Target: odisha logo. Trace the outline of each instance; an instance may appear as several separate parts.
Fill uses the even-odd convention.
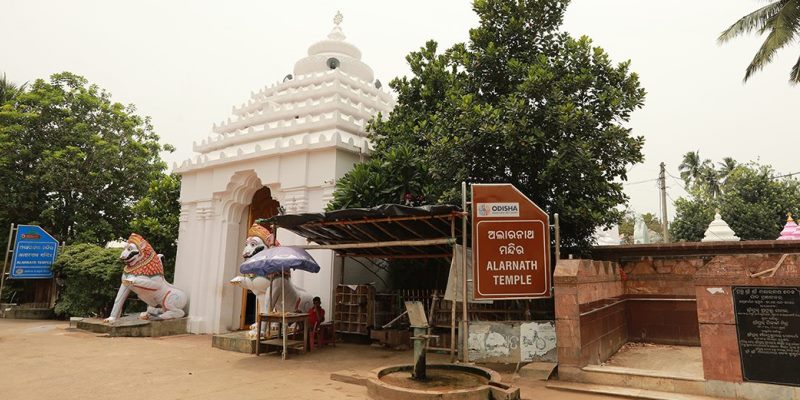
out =
[[[478,210],[478,215],[481,216],[486,216],[490,214],[490,212],[489,207],[485,204],[480,204]]]
[[[34,240],[39,239],[42,237],[38,234],[34,233],[25,233],[21,235],[22,240],[23,239],[29,239]]]
[[[516,205],[495,205],[493,206],[492,207],[492,212],[497,213],[517,212],[518,210]]]

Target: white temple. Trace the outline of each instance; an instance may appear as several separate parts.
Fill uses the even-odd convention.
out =
[[[180,224],[174,284],[190,294],[189,331],[193,333],[219,333],[241,328],[245,306],[242,289],[229,285],[228,281],[238,274],[246,231],[254,219],[270,217],[281,207],[288,213],[321,212],[332,198],[335,182],[366,156],[370,149],[365,129],[369,119],[380,112],[386,117],[395,104],[393,98],[374,78],[372,69],[361,60],[361,50],[346,41],[340,26],[341,14],[336,15],[334,28],[327,38],[311,45],[306,56],[295,63],[293,74],[252,94],[248,100],[234,109],[231,117],[213,127],[214,134],[194,145],[195,156],[174,168],[182,176]],[[332,251],[316,250],[311,253],[323,269],[317,274],[294,272],[292,281],[322,299],[322,306],[332,313],[332,290],[340,280],[341,266],[335,265]],[[285,230],[280,230],[276,236],[283,245],[305,244],[305,240]]]
[[[709,226],[705,232],[704,237],[700,242],[723,241],[739,241],[740,239],[724,220],[721,217],[720,213],[716,211],[714,220],[709,225]]]

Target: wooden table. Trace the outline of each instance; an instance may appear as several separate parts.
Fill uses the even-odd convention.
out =
[[[303,326],[303,340],[286,340],[287,349],[292,348],[301,349],[304,353],[308,351],[308,336],[309,332],[308,319],[308,313],[290,313],[285,316],[278,314],[268,314],[260,313],[257,318],[257,331],[259,334],[259,341],[256,346],[256,355],[260,355],[260,344],[266,344],[268,353],[270,347],[279,347],[282,351],[284,342],[282,336],[285,330],[288,332],[288,325],[292,323],[301,323]],[[279,328],[279,338],[262,340],[260,332],[262,323],[266,323],[268,328],[271,323],[283,324],[285,318],[287,326]],[[270,332],[267,328],[265,332]]]

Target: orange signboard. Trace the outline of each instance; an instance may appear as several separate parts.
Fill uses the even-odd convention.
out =
[[[511,184],[473,184],[472,189],[472,214],[474,286],[476,299],[525,299],[551,297],[551,291],[549,216]]]

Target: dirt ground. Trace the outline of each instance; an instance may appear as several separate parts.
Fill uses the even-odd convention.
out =
[[[366,399],[365,387],[330,380],[331,372],[348,369],[365,371],[385,365],[411,363],[411,351],[398,352],[365,345],[343,344],[302,355],[293,355],[284,362],[275,354],[256,356],[220,350],[211,347],[211,335],[187,335],[159,338],[112,338],[68,328],[68,323],[61,321],[17,320],[0,319],[0,400],[71,399],[188,399],[195,400],[233,398],[259,399],[266,398],[311,399]],[[557,400],[613,399],[608,397],[558,391],[546,389],[543,382],[531,382],[514,377],[513,370],[503,373],[504,381],[521,386],[523,399]],[[431,354],[428,362],[446,362],[447,356]]]

